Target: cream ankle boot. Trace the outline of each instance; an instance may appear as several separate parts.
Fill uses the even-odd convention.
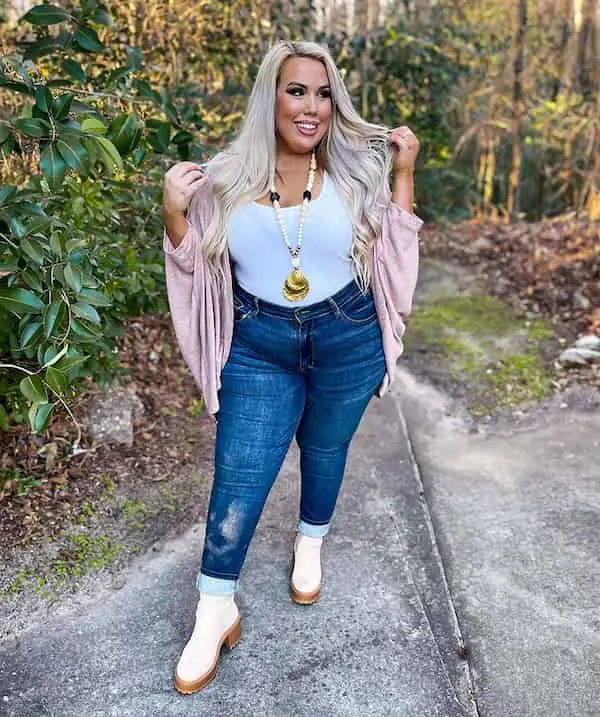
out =
[[[234,595],[214,595],[200,592],[200,598],[196,611],[196,620],[192,634],[179,659],[175,675],[175,688],[183,694],[190,694],[204,688],[216,675],[218,662],[223,642],[230,650],[239,642],[241,632],[239,611],[234,601]]]
[[[292,600],[299,604],[311,604],[317,601],[320,595],[321,581],[321,567],[320,552],[323,538],[307,536],[297,532],[294,544],[293,555],[290,567],[290,592]]]

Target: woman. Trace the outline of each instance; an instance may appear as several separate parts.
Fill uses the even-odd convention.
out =
[[[301,482],[300,512],[290,565],[289,588],[293,602],[312,605],[319,597],[321,585],[320,545],[328,532],[343,477],[349,445],[372,395],[382,395],[390,384],[416,282],[420,220],[412,212],[414,166],[419,146],[416,137],[406,125],[392,131],[359,118],[329,52],[316,43],[281,41],[269,49],[259,69],[240,133],[228,148],[203,165],[181,161],[165,175],[163,205],[164,243],[169,304],[181,352],[203,395],[208,410],[217,420],[214,479],[209,503],[204,547],[197,585],[200,594],[194,630],[177,664],[175,687],[186,695],[202,688],[215,676],[222,643],[232,648],[240,638],[240,615],[234,600],[236,582],[267,497],[294,436],[300,448]],[[388,183],[393,168],[393,188]]]

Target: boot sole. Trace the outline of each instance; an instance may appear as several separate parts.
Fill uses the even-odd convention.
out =
[[[238,643],[241,637],[241,621],[239,616],[237,620],[223,635],[217,649],[215,659],[212,666],[206,673],[196,680],[188,681],[182,679],[175,675],[175,687],[178,692],[187,695],[194,693],[204,688],[213,680],[217,673],[220,655],[223,644],[229,649],[233,649]]]
[[[294,566],[294,551],[292,547],[292,557],[289,566],[289,590],[292,601],[297,604],[304,605],[311,605],[315,603],[319,600],[321,589],[320,585],[316,590],[310,593],[302,592],[296,589],[292,581],[292,577]]]

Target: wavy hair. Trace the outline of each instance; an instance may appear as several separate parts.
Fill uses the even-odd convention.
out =
[[[391,130],[384,126],[367,122],[357,113],[338,69],[328,50],[320,44],[306,41],[293,42],[285,40],[275,43],[267,52],[259,68],[249,99],[241,128],[235,139],[222,151],[201,166],[210,179],[215,200],[214,213],[202,241],[202,252],[206,260],[216,265],[227,244],[226,226],[232,211],[241,203],[259,198],[267,192],[275,174],[276,160],[275,110],[277,88],[283,62],[291,57],[304,57],[316,59],[324,65],[331,86],[332,114],[328,131],[316,148],[317,161],[330,175],[351,215],[353,227],[353,235],[350,256],[360,288],[365,292],[371,282],[372,264],[372,244],[380,231],[384,208],[391,195],[388,183],[393,161],[387,144]]]

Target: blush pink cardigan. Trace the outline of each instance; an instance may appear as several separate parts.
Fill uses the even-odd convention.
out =
[[[193,196],[187,213],[188,229],[178,246],[173,246],[165,229],[163,240],[168,301],[176,335],[183,357],[202,395],[209,414],[216,414],[219,408],[218,393],[221,385],[220,373],[228,357],[232,341],[234,317],[232,271],[227,249],[220,258],[218,267],[214,268],[202,258],[201,245],[204,232],[210,221],[213,209],[213,197],[210,177]],[[373,243],[373,273],[371,285],[378,318],[382,332],[386,369],[386,374],[377,391],[377,397],[383,396],[391,384],[397,360],[403,350],[402,338],[405,328],[404,321],[411,311],[418,270],[418,232],[424,221],[391,202],[390,191],[382,223],[381,234]]]

